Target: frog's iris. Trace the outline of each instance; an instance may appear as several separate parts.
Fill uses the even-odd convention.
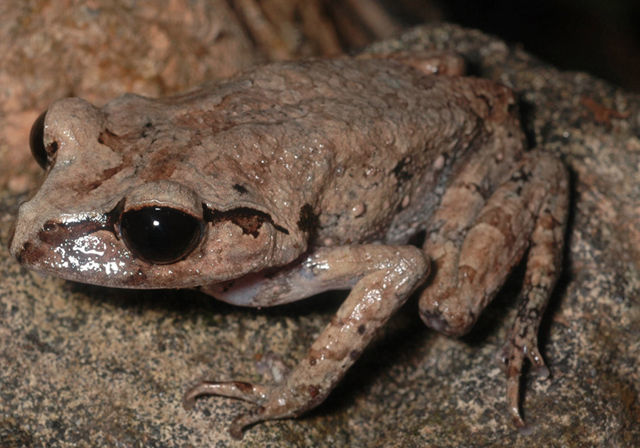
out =
[[[130,210],[123,213],[120,220],[120,232],[125,243],[135,256],[151,263],[158,264],[166,264],[178,261],[187,256],[197,245],[202,238],[204,225],[201,220],[182,211],[168,207],[148,206],[138,209]]]

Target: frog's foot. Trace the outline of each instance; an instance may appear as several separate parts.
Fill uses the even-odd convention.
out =
[[[537,335],[541,319],[560,271],[568,196],[566,171],[559,161],[543,153],[531,152],[521,161],[519,167],[485,200],[472,185],[483,185],[484,180],[476,177],[476,172],[463,172],[444,197],[433,221],[447,222],[446,226],[434,229],[425,242],[426,253],[434,254],[436,273],[432,281],[424,291],[420,300],[421,316],[427,325],[446,334],[461,335],[468,331],[509,274],[525,255],[527,260],[519,310],[502,356],[507,376],[507,398],[510,414],[516,426],[523,429],[527,426],[519,411],[520,380],[524,359],[528,358],[540,376],[550,376],[537,346]],[[475,208],[480,210],[476,217],[459,211]],[[488,166],[489,162],[472,166]]]
[[[183,407],[188,410],[194,407],[196,397],[207,395],[221,396],[238,399],[252,403],[256,405],[247,412],[237,416],[230,426],[229,433],[236,439],[241,439],[243,428],[261,421],[294,417],[315,406],[318,401],[310,387],[308,399],[296,398],[296,394],[288,393],[280,387],[272,387],[236,381],[220,382],[204,381],[199,383],[186,392],[183,398]]]
[[[539,378],[547,378],[551,375],[538,348],[538,331],[543,314],[560,270],[561,253],[556,248],[562,246],[564,228],[557,223],[564,221],[564,211],[567,207],[559,197],[553,196],[541,210],[531,237],[531,242],[518,312],[502,353],[502,360],[507,378],[507,399],[509,412],[515,425],[527,433],[526,424],[519,411],[520,380],[524,359],[528,358]]]
[[[236,418],[229,429],[234,438],[242,438],[242,428],[261,421],[295,417],[317,406],[325,399],[381,328],[428,274],[429,264],[425,254],[417,247],[372,245],[319,248],[299,264],[283,270],[272,276],[260,278],[254,277],[248,282],[239,282],[228,289],[220,291],[223,298],[233,303],[246,304],[271,304],[292,301],[339,285],[352,286],[351,292],[330,322],[311,346],[305,358],[276,386],[263,386],[240,382],[202,382],[187,392],[184,398],[184,407],[191,407],[195,398],[201,395],[218,395],[244,400],[255,404],[250,410]]]

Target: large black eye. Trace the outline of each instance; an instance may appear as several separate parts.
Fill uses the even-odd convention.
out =
[[[47,111],[41,113],[32,126],[30,133],[29,142],[32,154],[34,158],[43,169],[46,169],[48,162],[48,156],[44,144],[44,124]]]
[[[167,264],[180,260],[190,253],[200,241],[203,231],[203,225],[202,221],[184,212],[168,207],[149,206],[140,209],[124,212],[120,220],[121,234],[125,243],[135,256],[155,264]]]

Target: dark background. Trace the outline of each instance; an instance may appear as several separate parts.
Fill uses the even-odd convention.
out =
[[[439,19],[478,29],[501,37],[509,42],[522,45],[525,50],[562,69],[586,71],[628,89],[640,92],[640,0],[537,0],[533,1],[515,0],[380,0],[391,13],[403,24],[416,24]]]

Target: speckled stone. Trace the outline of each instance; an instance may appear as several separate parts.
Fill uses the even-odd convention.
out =
[[[182,90],[208,79],[228,76],[240,69],[256,62],[261,56],[224,0],[95,0],[85,1],[63,0],[2,0],[0,6],[0,88],[0,157],[4,162],[0,167],[0,185],[18,193],[25,191],[37,169],[35,164],[27,163],[28,150],[23,140],[35,118],[54,100],[68,96],[81,96],[99,105],[127,91],[148,95],[162,95]]]
[[[231,440],[225,430],[234,415],[245,407],[241,402],[220,398],[202,399],[188,412],[181,408],[181,395],[187,386],[202,378],[268,381],[281,362],[292,366],[339,305],[340,295],[326,295],[289,306],[266,310],[233,308],[191,291],[126,291],[79,285],[27,272],[9,257],[6,247],[13,215],[22,196],[7,192],[0,193],[0,358],[0,447],[232,447],[236,446],[291,447],[383,446],[388,447],[590,446],[631,447],[640,445],[640,98],[582,73],[560,72],[490,36],[448,25],[422,27],[373,47],[370,51],[450,49],[466,57],[474,74],[502,81],[518,91],[523,119],[531,143],[563,157],[572,173],[572,197],[565,270],[541,330],[541,347],[553,376],[542,382],[527,374],[523,408],[532,431],[528,436],[517,433],[507,417],[505,397],[506,381],[495,360],[515,313],[520,271],[515,275],[470,334],[459,340],[444,337],[422,326],[415,301],[408,302],[322,407],[299,419],[259,424],[248,430],[242,443]]]
[[[216,0],[1,0],[0,5],[0,105],[0,187],[16,192],[26,192],[37,172],[37,166],[30,161],[24,138],[35,119],[54,100],[69,96],[79,96],[99,105],[126,92],[150,96],[161,96],[186,90],[203,82],[227,77],[246,67],[262,61],[308,55],[336,54],[340,52],[333,21],[324,19],[321,24],[309,22],[322,19],[320,0],[308,0],[303,3],[295,0],[276,0],[261,6],[271,11],[267,18],[253,2]]]

